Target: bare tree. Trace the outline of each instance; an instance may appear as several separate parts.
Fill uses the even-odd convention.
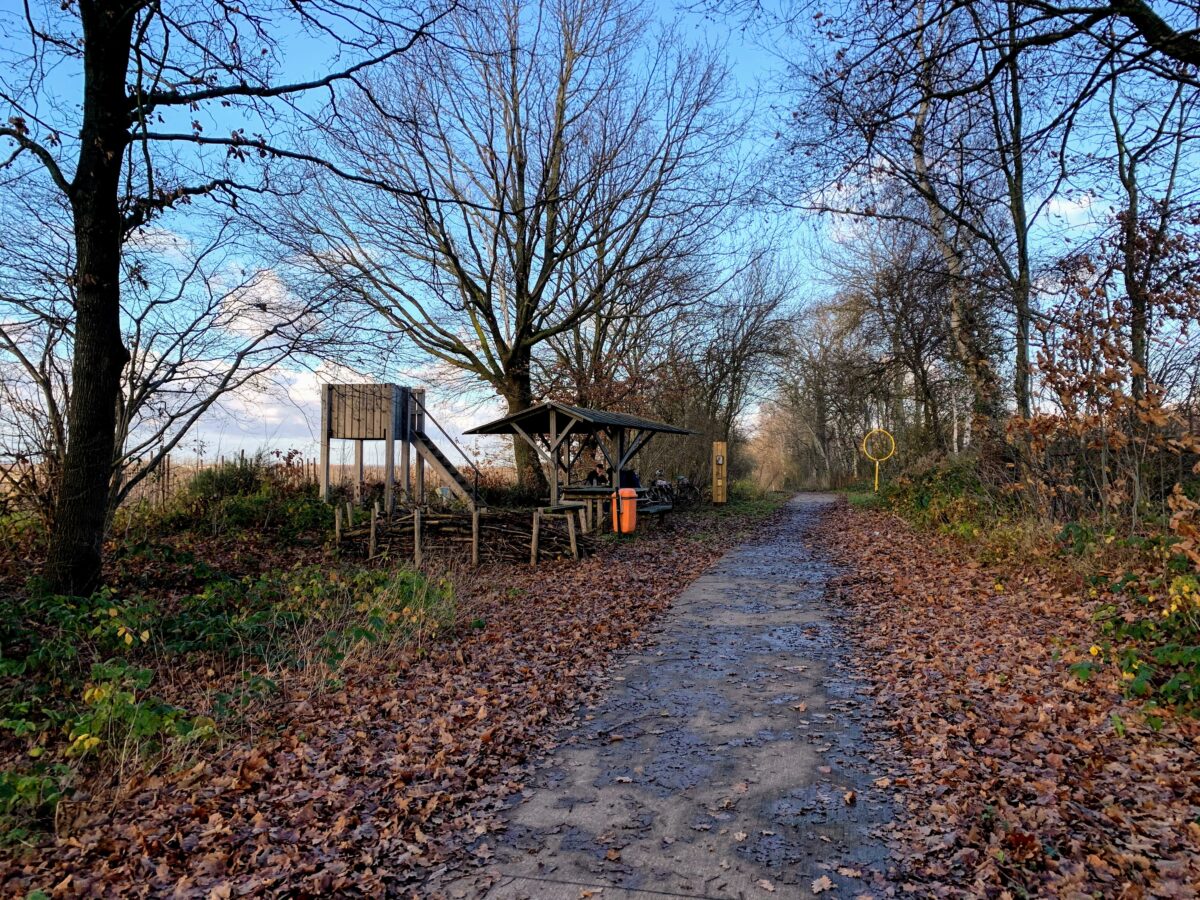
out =
[[[1175,220],[1185,215],[1186,186],[1181,184],[1181,168],[1196,137],[1188,127],[1195,119],[1196,94],[1180,84],[1158,104],[1156,96],[1138,97],[1134,103],[1123,103],[1121,93],[1141,88],[1113,78],[1108,87],[1108,116],[1113,137],[1116,174],[1124,195],[1117,218],[1121,281],[1129,304],[1129,334],[1132,363],[1132,395],[1135,400],[1144,400],[1151,371],[1150,336],[1154,297],[1166,289],[1159,269],[1171,254],[1169,244]],[[1165,155],[1166,166],[1155,165]]]
[[[465,53],[451,57],[428,48],[374,74],[369,99],[345,109],[352,126],[328,134],[330,150],[345,168],[369,172],[394,190],[372,190],[327,179],[321,186],[321,203],[292,205],[289,224],[302,236],[309,265],[339,290],[391,324],[399,341],[492,387],[515,412],[534,401],[535,357],[586,321],[603,330],[612,327],[639,288],[705,254],[734,197],[731,159],[739,119],[729,108],[725,70],[711,52],[687,49],[673,32],[656,35],[637,7],[623,0],[551,0],[530,4],[507,0],[474,10],[459,10],[448,21]],[[526,443],[516,439],[514,449],[521,480],[537,479],[541,473]],[[436,206],[423,198],[432,193],[447,201]]]
[[[123,373],[131,357],[122,335],[122,263],[127,237],[170,208],[189,199],[220,198],[233,202],[240,191],[269,189],[269,170],[256,164],[287,158],[320,162],[286,138],[292,120],[325,126],[336,115],[337,103],[305,105],[305,98],[318,92],[327,102],[351,89],[369,68],[399,56],[425,34],[437,14],[392,4],[312,2],[301,5],[271,0],[249,5],[222,0],[206,3],[135,0],[81,0],[77,3],[27,3],[21,13],[7,18],[0,87],[0,133],[13,149],[0,165],[8,178],[28,176],[59,192],[69,205],[74,251],[70,345],[71,391],[65,426],[66,447],[46,569],[51,588],[65,592],[89,592],[99,581]],[[330,47],[330,63],[320,77],[293,80],[282,75],[282,37],[301,31]],[[79,103],[61,103],[55,94],[63,85],[79,84]]]
[[[797,292],[796,274],[774,255],[765,252],[754,254],[751,264],[721,285],[706,302],[683,310],[657,338],[663,348],[662,359],[647,393],[650,414],[697,430],[703,438],[677,454],[672,466],[694,478],[706,471],[710,441],[742,442],[739,424],[752,405],[770,392],[776,369],[787,350],[788,320]]]
[[[947,308],[951,292],[949,277],[936,246],[923,229],[897,224],[866,223],[858,231],[862,239],[844,242],[843,251],[834,258],[843,284],[832,305],[840,311],[844,328],[858,332],[881,368],[881,379],[900,385],[895,398],[910,397],[917,407],[923,434],[915,436],[923,448],[951,451],[951,430],[945,416],[948,383],[958,374],[948,362],[952,356]],[[888,240],[877,233],[886,227]]]
[[[175,221],[173,229],[145,226],[130,235],[123,249],[121,285],[121,335],[130,357],[122,371],[109,490],[109,514],[176,448],[200,418],[230,394],[270,388],[272,370],[300,352],[319,353],[328,309],[324,298],[315,294],[300,296],[288,291],[262,252],[232,239],[242,222],[228,214],[207,216],[192,210],[187,225]],[[10,224],[0,241],[0,302],[7,315],[0,323],[0,360],[8,360],[0,375],[0,457],[13,465],[5,469],[20,500],[31,504],[46,523],[51,525],[66,455],[66,422],[72,389],[71,358],[75,288],[70,212],[57,195],[0,185]],[[242,260],[252,254],[260,260],[249,269]]]

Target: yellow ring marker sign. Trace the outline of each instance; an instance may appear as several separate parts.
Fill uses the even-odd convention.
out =
[[[889,432],[881,428],[876,428],[867,433],[862,440],[861,449],[863,454],[875,464],[874,492],[878,493],[879,479],[879,467],[880,463],[890,458],[895,453],[896,445],[894,438]],[[872,437],[880,434],[887,439],[888,445],[887,451],[884,455],[878,456],[874,455],[868,445]]]

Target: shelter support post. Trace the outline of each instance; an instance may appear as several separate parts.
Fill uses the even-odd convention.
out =
[[[558,418],[556,410],[552,409],[549,414],[550,462],[551,473],[550,488],[550,506],[557,506],[559,501],[559,460],[560,448],[558,440]]]
[[[384,507],[389,520],[394,511],[395,499],[394,495],[395,415],[389,415],[385,435],[385,447],[384,478],[385,486]]]
[[[480,534],[480,513],[478,507],[472,507],[471,513],[472,521],[472,565],[477,567],[479,564],[479,556],[480,548],[479,544]]]

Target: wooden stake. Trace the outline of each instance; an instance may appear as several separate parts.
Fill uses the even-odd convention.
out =
[[[377,544],[377,521],[379,516],[380,508],[379,502],[377,500],[373,506],[370,524],[369,553],[369,558],[373,558],[376,554]]]
[[[353,505],[350,500],[345,503],[347,518],[347,528],[354,528],[354,522]]]
[[[335,543],[339,546],[341,542],[342,522],[342,508],[338,505],[335,509]]]
[[[471,515],[472,517],[472,565],[477,567],[479,563],[480,514],[478,509],[473,507]]]
[[[539,537],[541,513],[540,509],[534,511],[533,516],[530,565],[536,566],[538,562],[539,544]]]
[[[574,513],[568,509],[566,516],[571,550],[573,558],[577,561],[580,559],[577,541],[575,517]]]
[[[422,563],[422,542],[421,538],[422,528],[422,509],[418,505],[414,510],[414,565],[420,567]]]

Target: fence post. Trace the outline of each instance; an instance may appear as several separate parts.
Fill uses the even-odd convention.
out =
[[[373,506],[370,525],[369,552],[368,558],[372,558],[376,555],[377,545],[377,522],[379,517],[380,505],[377,500]]]

